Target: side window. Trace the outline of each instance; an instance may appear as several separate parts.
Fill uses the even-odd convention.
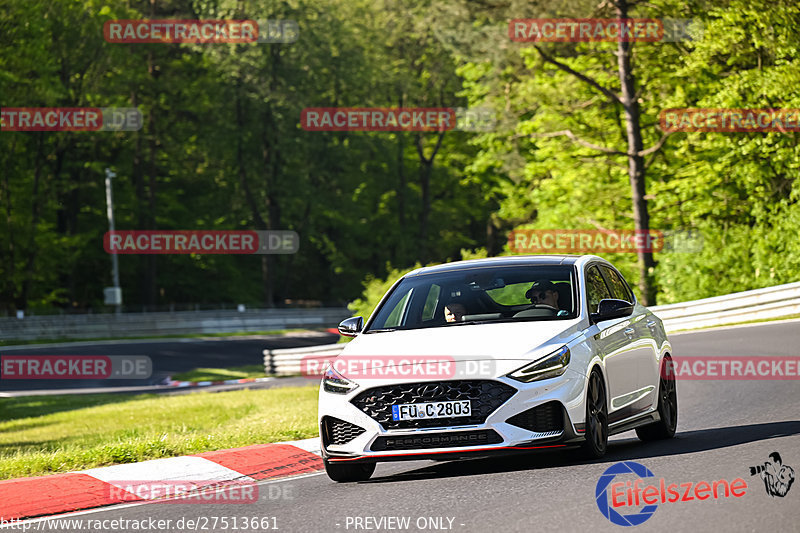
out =
[[[611,298],[608,288],[605,283],[597,266],[592,266],[586,271],[587,293],[587,302],[590,314],[596,312],[600,300],[604,299]]]
[[[433,319],[434,317],[441,290],[440,285],[432,284],[426,298],[422,314],[422,320],[427,321]]]
[[[611,289],[612,298],[623,300],[633,303],[633,298],[627,286],[618,273],[612,269],[606,266],[602,266],[603,272]]]

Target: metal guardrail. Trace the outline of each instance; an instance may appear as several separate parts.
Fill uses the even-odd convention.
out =
[[[667,332],[713,326],[719,326],[752,320],[776,318],[800,313],[800,282],[681,303],[650,307],[651,311],[663,321]],[[324,368],[324,362],[337,356],[343,349],[346,344],[333,344],[304,348],[263,350],[265,370],[268,374],[287,375],[307,374],[311,369]]]
[[[263,351],[265,370],[267,374],[276,375],[296,375],[301,374],[311,376],[321,374],[326,362],[338,356],[345,347],[344,343],[285,349],[268,349]]]
[[[777,318],[800,313],[800,282],[788,284],[681,303],[651,307],[650,310],[663,321],[667,332],[714,326],[720,326],[753,320]]]
[[[197,311],[115,314],[30,316],[23,319],[11,318],[0,318],[0,340],[17,340],[139,337],[181,334],[250,332],[281,329],[313,327],[318,328],[333,327],[352,314],[345,308],[315,308],[311,309],[250,309],[240,312],[235,310],[225,311]]]

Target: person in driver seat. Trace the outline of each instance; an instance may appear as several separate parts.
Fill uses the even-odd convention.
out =
[[[529,299],[534,304],[546,305],[554,308],[558,310],[557,316],[567,315],[568,312],[560,308],[558,301],[559,299],[559,294],[558,290],[554,284],[547,280],[540,280],[534,282],[525,294],[525,297]]]

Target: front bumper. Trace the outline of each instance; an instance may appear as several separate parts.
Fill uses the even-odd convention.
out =
[[[320,389],[320,410],[319,423],[323,457],[331,462],[357,461],[374,462],[426,459],[447,459],[556,449],[582,443],[584,377],[568,371],[560,377],[532,383],[521,383],[506,377],[484,380],[483,390],[493,389],[510,390],[511,394],[501,402],[481,402],[472,397],[473,409],[480,416],[457,420],[427,420],[409,424],[399,424],[386,417],[386,407],[381,401],[401,403],[416,401],[403,392],[425,384],[444,384],[452,394],[441,399],[454,399],[453,383],[465,390],[464,382],[448,381],[396,384],[400,399],[380,396],[387,387],[362,387],[346,395],[333,394]],[[364,396],[373,403],[365,406]]]

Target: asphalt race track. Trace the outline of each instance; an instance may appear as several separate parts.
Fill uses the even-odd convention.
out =
[[[280,532],[390,531],[529,532],[548,531],[662,531],[787,532],[800,530],[800,482],[796,481],[784,498],[767,495],[763,480],[749,473],[749,467],[764,464],[775,450],[800,476],[800,383],[796,381],[683,381],[678,382],[679,422],[676,439],[654,443],[641,443],[632,431],[612,438],[608,454],[602,461],[586,462],[573,453],[563,452],[457,462],[415,462],[380,464],[369,483],[337,485],[321,474],[262,484],[260,501],[249,505],[150,504],[115,507],[72,515],[83,520],[130,519],[201,519],[205,517],[273,517]],[[748,484],[744,496],[659,504],[654,514],[643,524],[626,528],[611,523],[599,510],[594,498],[598,478],[613,464],[628,460],[643,464],[668,485],[742,479]],[[800,342],[800,321],[671,335],[676,356],[728,355],[796,355]],[[402,527],[390,517],[409,517],[409,527]],[[639,506],[623,513],[638,513]],[[384,520],[378,528],[374,520]]]
[[[148,379],[80,380],[28,380],[6,379],[0,381],[0,391],[25,391],[43,389],[112,388],[159,384],[172,375],[198,368],[227,368],[248,365],[263,364],[263,350],[298,347],[337,342],[338,335],[318,333],[313,335],[293,334],[278,336],[251,336],[243,338],[227,337],[208,339],[184,339],[168,340],[72,343],[50,347],[32,347],[12,348],[0,347],[0,355],[105,355],[109,356],[144,355],[151,358],[153,367],[152,374]]]

